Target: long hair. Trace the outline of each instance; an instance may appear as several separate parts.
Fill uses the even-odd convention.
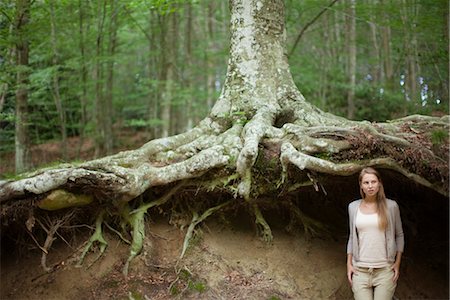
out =
[[[365,167],[367,168],[362,169],[359,175],[360,193],[363,200],[366,196],[362,188],[362,180],[363,176],[367,174],[371,174],[376,176],[379,182],[379,190],[376,197],[377,211],[379,219],[379,226],[380,230],[386,230],[388,222],[387,213],[387,203],[383,185],[379,172],[373,168],[369,167]]]

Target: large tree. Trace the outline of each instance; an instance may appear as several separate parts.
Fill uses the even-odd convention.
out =
[[[322,179],[328,176],[346,176],[356,173],[366,165],[390,170],[442,195],[448,195],[448,146],[445,137],[449,123],[448,116],[438,118],[415,115],[385,123],[355,122],[321,111],[306,101],[292,79],[286,54],[284,17],[284,4],[282,0],[231,0],[230,4],[231,14],[231,37],[229,61],[224,87],[209,115],[194,128],[179,135],[150,141],[138,149],[78,164],[66,164],[50,169],[43,169],[17,180],[0,182],[0,201],[4,216],[17,216],[20,207],[53,210],[82,205],[98,208],[97,229],[89,243],[100,242],[105,249],[106,244],[101,234],[102,222],[107,218],[113,217],[132,232],[130,260],[141,251],[144,234],[144,218],[149,209],[179,199],[175,196],[188,188],[230,195],[234,197],[218,197],[205,201],[200,198],[190,208],[194,217],[186,235],[185,251],[188,240],[197,224],[216,211],[230,205],[245,205],[252,211],[263,238],[270,241],[272,237],[271,229],[260,209],[269,197],[275,205],[285,203],[281,191],[291,191],[301,186],[312,185],[320,189]],[[289,208],[306,229],[313,229],[315,223],[287,200]],[[30,213],[23,213],[23,219],[30,218]]]

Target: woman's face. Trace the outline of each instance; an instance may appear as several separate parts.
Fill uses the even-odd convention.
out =
[[[376,175],[372,174],[364,174],[361,181],[361,187],[365,195],[370,197],[371,196],[376,196],[378,192],[380,187],[380,183]]]

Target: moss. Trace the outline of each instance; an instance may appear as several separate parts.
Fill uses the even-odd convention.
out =
[[[327,152],[319,152],[321,153],[317,153],[313,156],[324,160],[330,160],[332,155],[331,153]]]
[[[61,189],[53,190],[47,197],[43,199],[38,203],[38,207],[42,209],[51,211],[69,207],[77,207],[86,205],[91,203],[94,199],[92,195],[79,194],[75,194]]]

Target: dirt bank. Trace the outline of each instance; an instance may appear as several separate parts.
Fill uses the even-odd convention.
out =
[[[76,267],[76,262],[89,230],[80,231],[70,242],[71,247],[61,241],[54,247],[48,257],[48,265],[58,265],[53,272],[45,275],[40,266],[40,249],[30,249],[30,245],[20,247],[20,251],[11,252],[7,245],[2,245],[1,286],[1,299],[351,299],[351,293],[345,276],[345,249],[346,237],[306,239],[302,232],[289,233],[275,226],[273,244],[269,245],[258,239],[249,218],[241,219],[238,214],[234,219],[225,221],[219,218],[212,219],[202,226],[183,260],[178,262],[184,237],[184,230],[170,225],[167,219],[157,216],[148,222],[146,239],[143,253],[132,262],[129,278],[124,278],[121,272],[129,251],[127,245],[111,232],[106,234],[109,245],[103,257],[90,267],[90,263],[96,254],[91,254],[81,268]],[[406,253],[396,296],[400,299],[448,299],[448,275],[435,265],[430,265],[418,255],[413,257]]]

